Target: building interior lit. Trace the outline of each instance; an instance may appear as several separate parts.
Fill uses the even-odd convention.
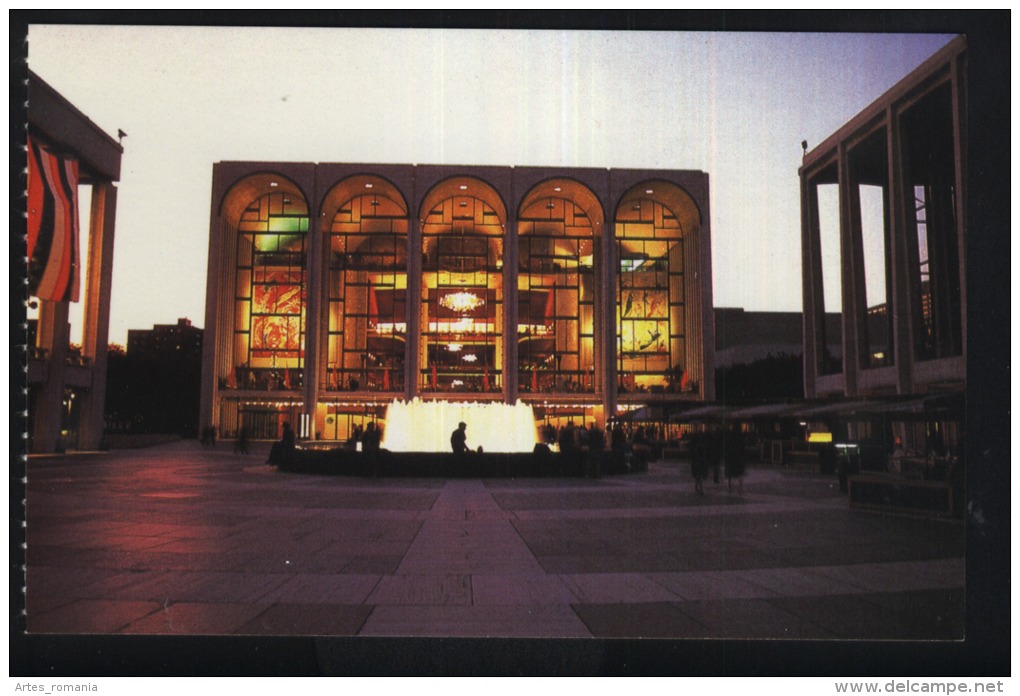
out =
[[[711,286],[707,175],[700,172],[570,169],[226,162],[214,166],[202,405],[202,420],[228,438],[244,427],[252,438],[275,438],[286,419],[307,439],[342,441],[369,422],[385,423],[387,405],[396,400],[527,403],[540,423],[606,424],[619,414],[645,405],[713,397]]]

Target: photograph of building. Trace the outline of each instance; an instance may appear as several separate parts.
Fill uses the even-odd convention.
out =
[[[973,263],[991,226],[983,222],[975,129],[1009,97],[987,95],[987,65],[1008,65],[1008,29],[974,35],[923,17],[896,34],[880,13],[868,24],[778,32],[746,22],[735,31],[667,31],[648,15],[639,29],[247,27],[31,24],[32,73],[12,83],[12,102],[27,102],[26,256],[25,327],[25,439],[15,460],[12,526],[12,662],[22,674],[87,674],[110,669],[203,675],[551,673],[865,673],[872,644],[884,669],[906,655],[921,673],[1006,665],[1009,644],[973,645],[1009,626],[1000,604],[1008,593],[1009,453],[970,412],[990,347],[975,336],[990,282]],[[88,649],[56,654],[82,637]]]
[[[385,417],[385,408],[393,399],[529,403],[538,418],[557,427],[571,421],[603,427],[621,412],[650,404],[713,399],[713,336],[708,176],[701,172],[492,167],[221,162],[214,166],[201,421],[231,438],[243,427],[255,437],[276,438],[284,422],[300,423],[302,438],[346,441],[355,428]]]

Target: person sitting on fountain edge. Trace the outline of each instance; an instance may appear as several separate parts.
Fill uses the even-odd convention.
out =
[[[450,441],[453,453],[457,455],[464,455],[468,450],[466,443],[466,423],[460,422],[457,429],[451,434]]]

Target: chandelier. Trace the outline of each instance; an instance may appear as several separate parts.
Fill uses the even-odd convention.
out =
[[[484,303],[483,299],[471,292],[465,291],[457,291],[459,292],[449,293],[444,295],[439,298],[439,304],[444,307],[452,311],[460,313],[472,311]]]

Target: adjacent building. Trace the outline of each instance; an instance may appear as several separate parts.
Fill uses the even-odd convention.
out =
[[[27,337],[28,399],[28,435],[30,452],[52,452],[69,445],[91,450],[99,447],[103,430],[116,198],[123,148],[38,76],[29,71],[28,128],[27,244],[29,306],[39,313]],[[83,339],[80,349],[70,350],[68,313],[80,300],[83,305]],[[88,230],[78,230],[78,187],[92,187]],[[84,269],[81,260],[87,256],[88,262]]]
[[[703,172],[418,165],[223,162],[214,164],[201,408],[201,420],[229,437],[244,426],[253,437],[277,437],[282,420],[292,421],[304,437],[342,441],[357,425],[382,416],[392,399],[530,402],[541,420],[605,423],[619,413],[652,403],[714,398],[709,178]]]
[[[810,397],[929,397],[929,402],[956,403],[955,413],[939,426],[946,440],[956,440],[954,420],[961,419],[967,355],[965,236],[967,223],[966,167],[967,57],[965,37],[958,37],[811,151],[805,153],[801,169],[805,396]],[[842,355],[831,350],[826,311],[840,313]],[[924,434],[909,431],[896,435],[917,442]],[[823,264],[823,258],[839,258],[839,265]]]

